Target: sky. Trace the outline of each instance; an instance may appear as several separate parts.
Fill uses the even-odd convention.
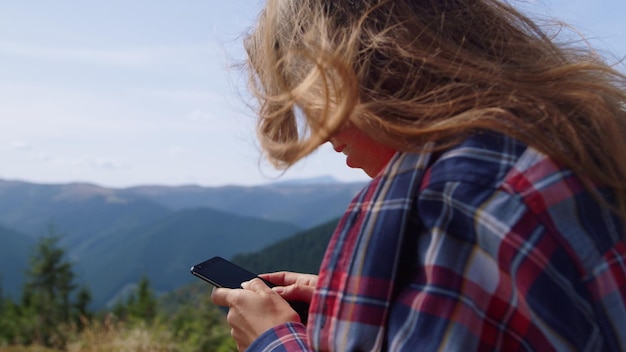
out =
[[[276,171],[261,158],[255,139],[255,117],[246,90],[244,73],[235,66],[245,58],[240,37],[253,23],[262,3],[257,0],[210,1],[206,0],[117,0],[95,1],[71,0],[0,0],[0,179],[45,183],[87,182],[107,187],[123,188],[139,185],[256,185],[279,181],[330,176],[343,182],[367,180],[367,176],[360,170],[348,169],[343,154],[336,154],[328,144],[284,173]],[[626,56],[626,22],[621,18],[626,11],[626,0],[525,0],[518,5],[539,16],[555,17],[572,24],[602,51],[613,53],[613,59]]]

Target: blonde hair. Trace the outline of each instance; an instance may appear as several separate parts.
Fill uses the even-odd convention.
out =
[[[246,39],[251,88],[259,101],[258,135],[264,153],[278,168],[286,168],[312,152],[349,121],[377,141],[401,151],[417,152],[428,142],[434,141],[439,148],[446,148],[477,130],[493,130],[512,136],[545,153],[575,171],[591,189],[591,181],[612,188],[616,193],[620,214],[626,215],[626,159],[621,155],[626,149],[626,77],[606,63],[594,50],[582,44],[558,42],[527,17],[505,2],[492,0],[268,0],[255,28]]]

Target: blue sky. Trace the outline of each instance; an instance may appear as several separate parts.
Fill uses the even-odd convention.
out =
[[[328,145],[281,176],[260,159],[255,143],[253,113],[245,104],[244,76],[238,71],[229,67],[243,59],[240,36],[252,24],[262,2],[255,0],[206,1],[124,0],[91,1],[65,0],[45,1],[0,1],[0,178],[44,183],[89,182],[111,187],[152,184],[171,185],[192,184],[215,186],[228,184],[251,185],[281,180],[329,175],[343,181],[367,179],[362,171],[347,169],[344,156],[336,154]],[[621,17],[626,11],[626,2],[622,0],[525,0],[521,6],[541,16],[555,16],[573,24],[589,37],[595,45],[620,57],[626,54],[626,23]]]

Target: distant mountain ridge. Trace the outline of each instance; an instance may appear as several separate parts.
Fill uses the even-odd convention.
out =
[[[340,219],[335,219],[310,229],[300,232],[295,235],[279,241],[253,253],[242,253],[235,255],[232,259],[234,262],[257,273],[263,273],[279,271],[291,271],[305,273],[317,274],[329,241]]]
[[[250,252],[292,235],[300,230],[297,226],[288,223],[271,221],[235,215],[208,208],[193,208],[174,212],[155,222],[141,227],[113,234],[81,249],[81,253],[72,252],[73,256],[80,259],[81,273],[94,291],[94,300],[97,305],[110,304],[115,297],[127,287],[137,283],[143,274],[147,275],[157,292],[165,292],[189,282],[194,279],[189,273],[190,266],[212,256],[219,255],[231,256],[240,252]]]
[[[341,215],[350,200],[363,186],[358,183],[273,184],[253,187],[245,186],[210,187],[188,186],[171,187],[163,186],[146,186],[116,189],[81,183],[69,184],[36,184],[25,182],[0,180],[0,255],[4,258],[11,252],[12,260],[0,260],[0,285],[9,295],[19,291],[21,283],[20,271],[14,267],[26,265],[30,248],[37,238],[46,235],[50,226],[62,236],[61,244],[74,264],[81,280],[91,288],[95,307],[101,307],[118,297],[145,273],[159,292],[167,292],[194,279],[188,272],[190,265],[214,255],[230,256],[240,253],[249,253]]]
[[[134,187],[123,190],[122,194],[141,196],[172,209],[181,209],[191,207],[209,207],[229,212],[271,220],[288,221],[304,228],[311,227],[325,222],[343,212],[350,201],[359,190],[363,188],[364,183],[302,183],[279,183],[260,186],[247,187],[235,186],[213,187],[186,186],[174,187],[156,186]]]
[[[331,219],[343,211],[354,195],[364,186],[365,182],[340,183],[329,177],[284,181],[257,186],[230,186],[206,187],[193,185],[173,186],[140,186],[125,188],[108,188],[86,183],[50,184],[39,184],[20,181],[0,180],[0,223],[28,233],[45,230],[41,224],[56,220],[51,216],[60,216],[61,209],[49,211],[59,205],[83,205],[85,201],[96,199],[101,203],[121,205],[141,201],[154,203],[154,207],[161,207],[171,210],[198,207],[209,207],[237,214],[294,223],[304,228],[315,226]],[[43,216],[50,216],[46,220]]]

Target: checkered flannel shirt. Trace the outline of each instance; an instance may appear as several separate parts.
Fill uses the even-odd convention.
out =
[[[623,240],[624,223],[585,188],[577,176],[540,152],[506,136],[492,133],[479,133],[444,153],[397,154],[385,169],[356,196],[337,227],[324,257],[307,325],[296,323],[280,325],[266,332],[250,346],[249,351],[619,351],[626,351],[626,246]],[[598,193],[611,203],[611,193],[598,187]]]

